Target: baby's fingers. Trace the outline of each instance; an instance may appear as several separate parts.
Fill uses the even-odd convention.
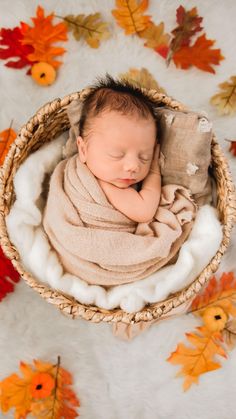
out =
[[[156,151],[157,149],[159,154],[160,150],[160,145],[159,142],[156,146]]]
[[[159,158],[160,148],[160,144],[156,144],[155,147],[154,151],[153,160],[157,160]]]

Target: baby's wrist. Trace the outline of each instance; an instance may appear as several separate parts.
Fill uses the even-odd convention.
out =
[[[161,176],[160,168],[159,170],[158,168],[156,169],[151,168],[149,172],[151,174],[153,174]]]

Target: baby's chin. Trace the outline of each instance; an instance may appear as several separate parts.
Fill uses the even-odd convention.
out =
[[[125,189],[134,185],[140,181],[126,181],[117,179],[117,180],[109,182],[110,183],[113,185],[122,189]]]

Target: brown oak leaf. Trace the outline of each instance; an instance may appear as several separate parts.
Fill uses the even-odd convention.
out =
[[[93,48],[98,48],[102,40],[107,40],[110,36],[110,32],[108,28],[108,23],[102,21],[100,12],[94,14],[86,15],[82,14],[76,15],[78,16],[72,15],[68,15],[63,18],[65,24],[67,25],[68,29],[72,31],[73,35],[76,40],[81,40],[79,39],[84,38],[88,45]]]

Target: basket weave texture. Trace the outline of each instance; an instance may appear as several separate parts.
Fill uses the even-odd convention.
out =
[[[10,260],[27,284],[40,294],[47,301],[55,305],[66,315],[72,318],[78,317],[95,322],[124,322],[130,324],[164,318],[172,315],[176,308],[191,301],[218,268],[222,257],[228,247],[230,239],[230,233],[236,220],[236,198],[235,189],[226,159],[214,135],[212,141],[211,148],[213,171],[217,189],[217,207],[223,228],[223,238],[219,248],[214,257],[201,273],[190,285],[163,301],[145,306],[141,311],[133,313],[127,313],[120,309],[107,310],[94,306],[87,306],[78,302],[74,298],[46,286],[33,277],[30,272],[26,271],[20,259],[18,251],[10,241],[6,226],[5,217],[9,212],[15,198],[13,183],[14,175],[21,164],[31,153],[47,142],[53,141],[57,136],[69,129],[69,122],[67,114],[67,107],[74,99],[82,99],[88,93],[89,87],[81,91],[68,95],[62,99],[56,99],[40,108],[37,112],[21,129],[10,149],[0,170],[0,244],[5,254]],[[160,105],[164,105],[177,110],[187,110],[183,104],[157,91],[141,89]]]

